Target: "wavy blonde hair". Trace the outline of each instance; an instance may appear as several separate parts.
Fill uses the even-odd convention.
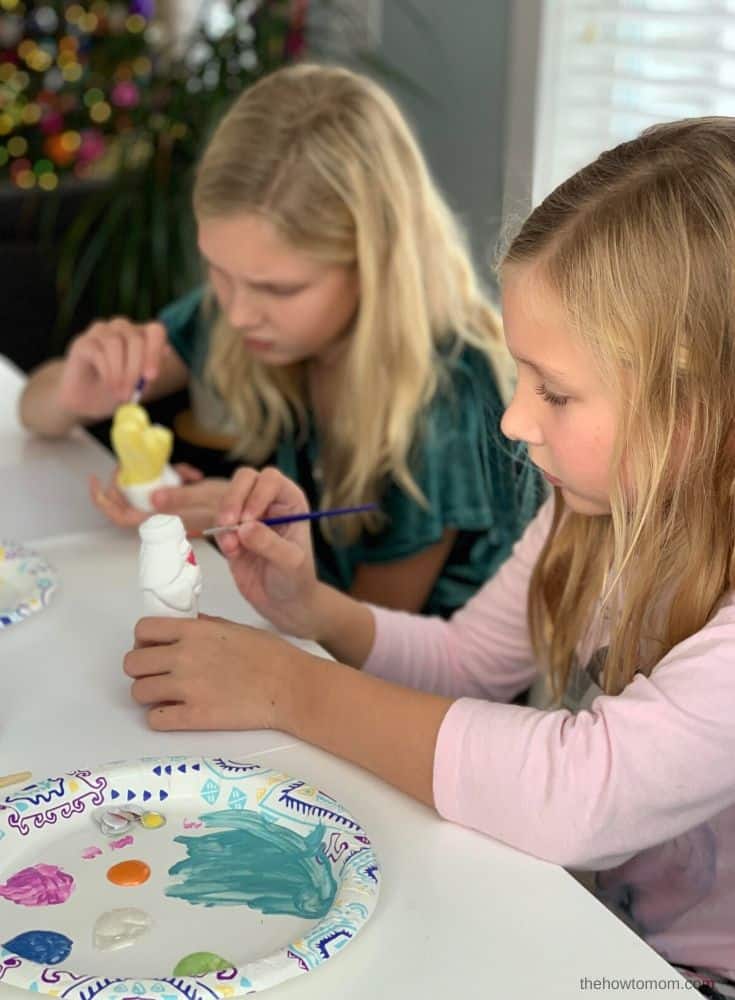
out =
[[[358,268],[360,300],[342,370],[334,420],[323,434],[323,505],[342,506],[378,500],[385,477],[392,475],[411,495],[424,502],[408,465],[422,412],[437,389],[442,369],[436,349],[471,344],[485,352],[500,379],[503,373],[499,317],[478,286],[460,228],[435,187],[416,142],[394,101],[372,81],[345,69],[303,64],[270,74],[242,94],[218,126],[198,167],[194,195],[195,214],[201,220],[252,212],[266,218],[291,247],[332,264]],[[281,367],[265,366],[242,350],[241,338],[221,314],[214,325],[207,375],[228,406],[237,428],[236,454],[254,463],[264,460],[283,434],[304,431],[308,406],[304,363]],[[343,539],[354,539],[362,526],[375,531],[380,521],[369,517],[348,524]]]
[[[557,188],[529,217],[502,258],[501,273],[527,264],[536,267],[543,283],[558,295],[575,330],[593,349],[603,378],[614,387],[621,406],[614,462],[616,473],[610,516],[588,517],[566,510],[558,490],[552,531],[533,574],[529,594],[529,620],[536,653],[548,663],[553,693],[559,698],[566,687],[577,643],[585,636],[600,597],[610,625],[610,643],[600,682],[606,693],[619,693],[638,671],[647,674],[671,648],[703,627],[724,595],[734,587],[735,387],[735,118],[701,118],[658,125],[601,156]]]

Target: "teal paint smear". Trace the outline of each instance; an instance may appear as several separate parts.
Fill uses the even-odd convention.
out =
[[[186,846],[188,857],[169,868],[169,876],[183,875],[183,881],[166,889],[166,895],[183,899],[194,905],[246,905],[267,914],[283,914],[307,918],[321,918],[330,910],[337,891],[337,885],[322,845],[324,827],[320,824],[305,838],[252,812],[233,809],[204,814],[198,818],[208,827],[227,827],[222,830],[195,837],[179,836],[173,840]]]

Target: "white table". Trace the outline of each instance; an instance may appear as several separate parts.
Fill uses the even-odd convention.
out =
[[[83,491],[70,490],[68,475],[50,496],[27,488],[61,464],[80,479],[89,473],[108,474],[113,464],[104,450],[81,431],[62,444],[30,440],[18,426],[14,411],[22,377],[0,358],[0,535],[11,535],[43,552],[59,571],[62,584],[48,609],[0,634],[0,774],[29,768],[38,779],[75,766],[95,766],[108,760],[152,754],[212,753],[243,760],[264,758],[276,768],[317,785],[336,797],[359,819],[372,838],[384,870],[381,898],[374,918],[349,948],[316,972],[271,990],[267,996],[311,1000],[375,1000],[426,1000],[559,999],[594,996],[595,989],[580,987],[581,978],[648,981],[649,988],[614,988],[615,998],[682,997],[685,987],[670,967],[600,904],[565,871],[437,818],[436,814],[363,771],[281,733],[154,733],[146,728],[141,710],[132,701],[120,664],[140,612],[136,580],[137,539],[100,522]],[[203,543],[196,543],[205,583],[201,610],[252,623],[258,619],[239,596],[219,555]],[[20,537],[8,529],[19,509],[29,530]],[[50,501],[61,509],[53,532],[46,531]],[[0,1000],[28,998],[23,992],[0,986]]]

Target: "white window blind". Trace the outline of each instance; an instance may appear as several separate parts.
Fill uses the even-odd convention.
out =
[[[687,117],[707,115],[735,115],[735,0],[609,0],[546,0],[543,13],[541,68],[533,199],[536,204],[556,185],[603,150],[632,137],[653,123]]]

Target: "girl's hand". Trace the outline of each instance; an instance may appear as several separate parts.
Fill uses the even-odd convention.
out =
[[[315,570],[309,521],[304,521],[271,527],[260,523],[260,518],[308,512],[308,503],[300,488],[275,468],[267,468],[260,472],[250,468],[242,468],[235,473],[222,500],[216,522],[218,526],[248,522],[236,530],[221,533],[216,537],[221,550],[227,559],[238,589],[257,611],[282,631],[305,638],[314,638],[318,629],[317,599],[319,588]]]
[[[110,416],[118,405],[129,401],[141,375],[150,383],[158,376],[163,356],[169,351],[165,328],[160,322],[137,324],[122,317],[94,323],[88,330],[73,341],[68,351],[58,389],[58,402],[64,410],[81,418],[100,419]]]
[[[180,515],[189,534],[197,534],[204,528],[213,525],[221,498],[227,490],[229,483],[226,479],[204,478],[201,471],[184,463],[173,466],[181,477],[185,485],[173,487],[160,487],[150,496],[155,513],[170,513]],[[136,527],[152,515],[132,506],[117,486],[117,472],[105,489],[96,477],[90,477],[90,493],[93,503],[114,523],[121,527]]]
[[[135,630],[135,648],[124,657],[124,672],[133,679],[131,694],[140,705],[149,706],[148,721],[152,728],[162,730],[200,729],[217,730],[286,729],[289,724],[294,675],[313,657],[271,633],[201,614],[198,619],[146,618],[139,620]]]

